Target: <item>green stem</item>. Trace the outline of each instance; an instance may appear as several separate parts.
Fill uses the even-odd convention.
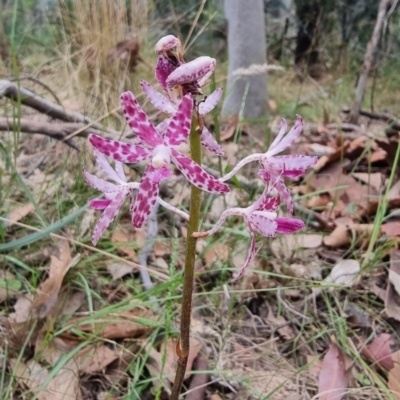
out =
[[[192,307],[192,297],[194,282],[194,270],[196,255],[196,245],[197,239],[191,235],[199,230],[199,225],[201,206],[201,195],[202,191],[198,188],[192,185],[191,190],[190,210],[187,235],[186,251],[182,301],[180,336],[180,341],[177,347],[178,357],[178,363],[170,400],[178,400],[185,375],[188,356],[190,348],[190,331]],[[200,134],[197,129],[198,121],[193,115],[190,136],[190,143],[191,157],[197,164],[201,165],[201,147]]]

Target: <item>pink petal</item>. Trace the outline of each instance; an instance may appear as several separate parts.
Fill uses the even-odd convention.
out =
[[[187,179],[195,186],[205,191],[212,193],[226,193],[230,191],[229,187],[212,176],[202,169],[199,165],[189,158],[180,153],[174,149],[171,149],[171,154],[173,161],[178,168]]]
[[[150,164],[146,169],[142,177],[135,201],[133,207],[133,226],[136,228],[141,228],[147,220],[156,202],[159,191],[159,181],[154,179],[154,173],[156,169]]]
[[[282,119],[281,126],[280,130],[278,134],[274,140],[271,144],[269,148],[269,150],[273,150],[276,145],[281,141],[287,130],[288,126],[287,122],[283,117]]]
[[[292,128],[286,135],[286,136],[281,139],[279,143],[275,144],[273,147],[271,146],[267,153],[270,157],[282,152],[283,151],[289,147],[298,137],[301,133],[303,128],[303,121],[302,117],[298,115],[297,118],[295,125]],[[278,138],[280,135],[279,133]]]
[[[318,157],[313,156],[295,155],[285,155],[283,156],[276,156],[266,159],[266,163],[267,162],[272,165],[277,169],[281,169],[284,173],[287,171],[303,171],[314,166],[318,160]]]
[[[269,172],[265,169],[261,169],[258,171],[258,175],[268,184],[269,184],[271,180],[271,176]],[[267,168],[270,166],[268,165],[265,167]]]
[[[117,174],[123,182],[127,182],[127,180],[123,167],[123,163],[119,162],[120,161],[115,161],[115,170]]]
[[[151,175],[149,175],[152,182],[153,183],[158,183],[162,181],[163,180],[170,178],[172,175],[173,174],[172,171],[165,167],[160,168],[154,170],[154,171],[149,174]]]
[[[159,134],[163,137],[164,137],[169,124],[171,120],[171,118],[166,118],[156,126],[156,128]]]
[[[223,88],[217,88],[213,93],[208,96],[207,96],[206,100],[200,103],[199,106],[199,112],[202,116],[208,113],[215,108],[221,97],[223,92]]]
[[[162,54],[169,50],[170,50],[178,46],[180,43],[179,39],[172,35],[167,35],[163,37],[156,43],[155,48],[156,55],[157,54]]]
[[[150,149],[147,149],[141,146],[125,143],[118,141],[103,138],[94,134],[90,134],[89,139],[90,143],[99,151],[107,156],[111,156],[114,160],[119,161],[125,163],[137,163],[145,160],[150,158],[152,153]]]
[[[121,179],[114,169],[111,166],[104,155],[101,153],[95,148],[94,149],[94,153],[97,163],[102,171],[111,179],[115,181],[115,182],[119,182]]]
[[[264,236],[268,237],[272,237],[276,236],[277,227],[278,225],[270,214],[272,214],[268,212],[264,211],[256,211],[247,216],[249,222],[253,226]]]
[[[121,96],[121,105],[126,119],[133,132],[143,141],[152,147],[156,147],[157,145],[162,144],[162,139],[148,118],[145,112],[144,112],[131,92],[124,92]]]
[[[165,142],[170,146],[178,146],[186,141],[189,135],[191,127],[191,122],[193,107],[193,101],[192,96],[189,94],[183,98],[175,115],[172,117],[165,134]]]
[[[197,83],[200,88],[203,88],[209,82],[207,82],[209,78],[212,74],[214,70],[211,70],[207,72],[203,77],[199,79]]]
[[[218,220],[210,230],[203,232],[196,232],[193,236],[198,238],[202,237],[206,237],[211,235],[217,232],[218,230],[223,224],[229,216],[233,216],[236,215],[245,217],[246,215],[242,208],[231,208],[229,209],[228,209],[223,212]]]
[[[111,199],[92,199],[89,203],[89,208],[97,210],[103,210],[111,203]]]
[[[161,86],[166,94],[167,92],[168,94],[168,90],[166,81],[168,77],[177,67],[180,63],[177,65],[173,64],[170,60],[162,56],[159,56],[155,71],[155,76],[158,82]]]
[[[282,174],[283,177],[292,178],[290,179],[296,178],[302,176],[305,172],[305,170],[284,170]]]
[[[276,218],[275,220],[277,223],[277,233],[281,233],[286,234],[295,232],[303,228],[304,228],[305,225],[303,221],[299,219],[289,218]]]
[[[176,110],[171,103],[171,101],[166,97],[153,88],[148,82],[142,80],[141,83],[142,88],[149,100],[153,105],[155,107],[166,114],[173,115],[176,113]]]
[[[209,131],[206,126],[204,126],[202,131],[201,138],[201,142],[203,146],[213,153],[219,156],[223,156],[224,152],[222,148],[218,143],[211,133]]]
[[[282,179],[282,174],[277,172],[269,165],[267,165],[268,171],[262,170],[259,171],[259,175],[264,178],[269,175],[269,182],[275,185],[270,189],[275,188],[284,202],[290,215],[292,214],[294,208],[292,199],[290,193]]]
[[[276,183],[275,187],[284,202],[289,213],[290,214],[292,214],[294,209],[293,203],[290,192],[289,191],[284,183],[280,178]]]
[[[278,196],[274,196],[276,197],[266,197],[262,202],[257,208],[257,211],[267,211],[274,212],[279,207],[280,203],[280,197]]]
[[[96,176],[91,174],[84,169],[83,170],[83,174],[84,178],[89,185],[94,188],[104,193],[108,193],[115,192],[119,191],[119,186],[116,185],[112,183],[108,182],[103,179],[99,178]]]
[[[250,242],[250,247],[248,255],[246,260],[243,266],[240,270],[238,274],[233,278],[233,282],[234,282],[241,278],[247,269],[251,264],[254,258],[256,253],[256,248],[255,250],[256,245],[255,236],[254,232],[251,227],[249,223],[248,225],[248,229],[250,234],[251,241]]]
[[[104,211],[96,225],[94,229],[94,232],[92,237],[92,241],[93,245],[96,245],[99,239],[104,232],[110,225],[117,215],[125,199],[129,194],[129,190],[121,190],[115,197],[107,207]]]
[[[256,161],[260,161],[263,156],[263,154],[259,153],[255,153],[248,156],[243,159],[227,174],[220,178],[220,181],[224,182],[228,180],[234,176],[241,168],[250,163]]]
[[[163,200],[159,197],[158,196],[157,201],[158,203],[165,208],[175,213],[185,220],[189,220],[189,215],[185,212],[171,205]]]
[[[171,72],[166,81],[168,87],[172,87],[176,85],[181,85],[196,82],[201,78],[213,71],[214,71],[216,64],[216,59],[206,56],[201,56],[187,63],[181,65],[172,72]]]

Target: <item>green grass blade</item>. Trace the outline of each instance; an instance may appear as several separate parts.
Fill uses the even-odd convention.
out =
[[[33,243],[39,241],[62,228],[66,225],[72,222],[82,214],[86,210],[87,204],[73,213],[69,215],[50,225],[41,231],[31,234],[19,239],[0,245],[0,252],[10,251]]]

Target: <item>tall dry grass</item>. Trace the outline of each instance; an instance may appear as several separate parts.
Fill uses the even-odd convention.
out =
[[[144,53],[146,49],[145,43],[147,38],[149,2],[145,0],[59,0],[58,4],[63,40],[59,50],[62,60],[62,76],[66,78],[66,83],[73,97],[79,97],[80,103],[84,102],[86,111],[90,112],[110,110],[117,106],[120,92],[133,86],[135,78],[134,69],[129,62],[130,50],[116,55],[116,45],[124,41],[132,48],[136,42],[141,48],[139,55]]]

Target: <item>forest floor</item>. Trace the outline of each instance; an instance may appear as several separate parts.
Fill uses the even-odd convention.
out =
[[[266,140],[252,137],[249,123],[221,122],[220,135],[225,156],[221,161],[207,153],[203,162],[216,171],[226,170],[254,149],[266,151],[266,143],[279,129],[282,115],[292,124],[298,112],[306,121],[304,133],[288,153],[320,156],[317,166],[302,179],[288,184],[295,200],[295,215],[306,220],[307,227],[297,234],[268,239],[257,237],[257,259],[242,279],[232,285],[231,276],[243,265],[248,249],[249,236],[242,221],[230,220],[217,236],[198,240],[191,348],[183,394],[188,400],[310,399],[325,390],[325,399],[400,399],[399,335],[400,309],[400,176],[398,168],[400,123],[395,116],[400,115],[399,94],[390,78],[379,77],[374,88],[374,113],[369,96],[358,125],[346,124],[346,107],[352,103],[354,76],[328,77],[322,84],[309,79],[300,83],[292,71],[272,72],[269,81],[271,115],[264,121]],[[0,133],[0,202],[1,206],[0,231],[0,352],[2,360],[0,390],[3,399],[143,399],[167,399],[173,380],[176,360],[186,229],[186,223],[159,209],[155,237],[145,229],[132,228],[128,205],[94,248],[89,238],[100,213],[86,208],[87,202],[98,194],[83,180],[82,167],[95,172],[94,157],[84,138],[75,136],[67,143],[44,135],[20,133],[21,121],[60,127],[60,122],[26,106],[3,97],[0,101],[0,118],[12,119],[14,130]],[[81,81],[92,78],[81,71],[72,73],[61,61],[56,65],[42,65],[31,71],[34,81],[21,74],[20,85],[71,111],[78,112],[118,132],[123,141],[129,133],[118,105],[118,94],[125,87],[139,94],[138,77],[154,82],[147,66],[140,63],[129,84],[106,82],[91,91]],[[209,227],[227,206],[244,206],[260,194],[255,165],[240,172],[228,195],[217,197],[204,194],[202,227]],[[188,212],[189,188],[177,179],[162,188],[162,196],[171,204]],[[144,290],[139,269],[145,267],[151,275],[152,289]],[[138,178],[141,169],[125,171],[133,181]],[[160,117],[147,103],[146,109],[155,121]],[[223,80],[222,68],[217,73],[216,85]],[[205,121],[212,128],[218,127],[214,119]],[[5,69],[0,78],[9,79]]]

